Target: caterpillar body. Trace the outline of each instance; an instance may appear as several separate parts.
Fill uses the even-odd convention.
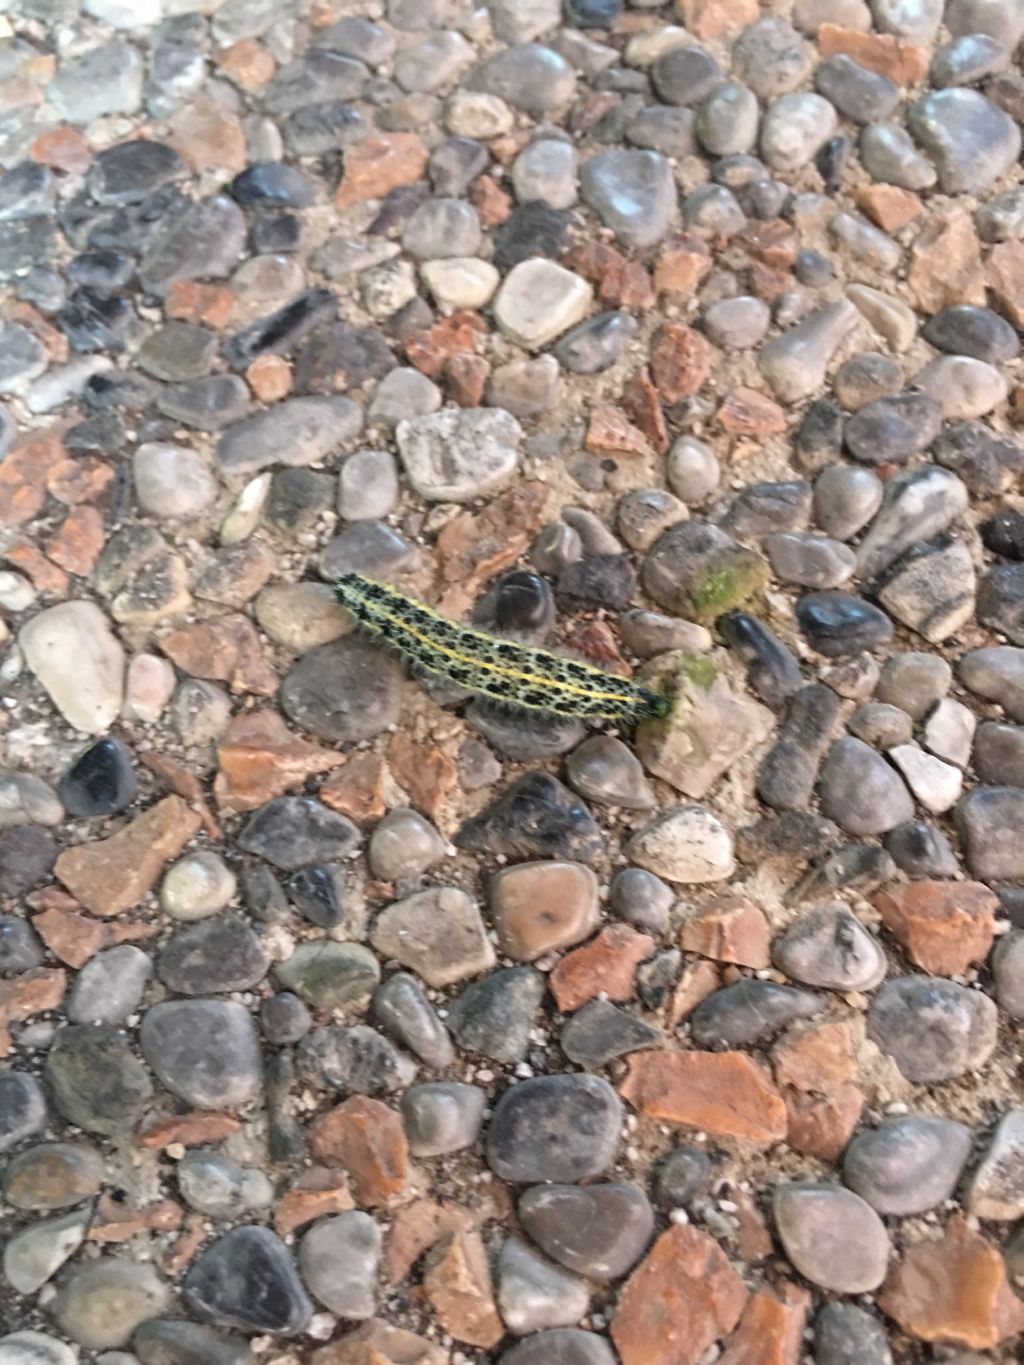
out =
[[[394,588],[352,572],[336,583],[337,597],[366,630],[397,649],[416,666],[498,703],[564,717],[631,724],[645,718],[665,715],[669,705],[662,694],[585,664],[463,626]]]

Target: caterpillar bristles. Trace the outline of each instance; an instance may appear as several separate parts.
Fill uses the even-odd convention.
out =
[[[568,718],[632,724],[646,718],[663,716],[669,707],[664,695],[583,663],[461,625],[390,586],[351,572],[336,583],[337,597],[366,630],[401,653],[415,667],[501,705]]]

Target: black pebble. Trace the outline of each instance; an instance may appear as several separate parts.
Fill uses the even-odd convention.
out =
[[[134,801],[139,791],[129,750],[119,740],[108,736],[99,740],[79,758],[62,778],[58,789],[60,797],[69,814],[78,817],[93,817],[114,814],[123,810]]]
[[[981,537],[986,547],[994,553],[1013,560],[1024,560],[1024,514],[1010,508],[1005,508],[981,526]]]

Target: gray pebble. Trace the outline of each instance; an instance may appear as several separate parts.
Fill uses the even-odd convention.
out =
[[[757,793],[765,803],[776,809],[801,810],[809,804],[820,764],[838,715],[839,705],[835,691],[821,684],[813,684],[795,693],[790,702],[788,712],[775,743],[763,761],[758,776]]]
[[[966,1206],[975,1217],[1008,1223],[1020,1218],[1024,1211],[1024,1190],[1021,1186],[1020,1173],[1024,1158],[1024,1108],[1010,1109],[1002,1115],[978,1166],[971,1179],[966,1192]]]
[[[913,737],[913,723],[911,717],[899,707],[882,702],[873,701],[862,703],[848,720],[847,727],[851,733],[872,747],[883,750],[891,749],[895,746],[910,744]]]
[[[983,194],[1016,160],[1020,152],[1021,134],[1013,119],[976,90],[952,88],[930,93],[913,105],[908,112],[908,126],[914,137],[935,162],[942,191],[947,194]]]
[[[460,1046],[497,1062],[511,1064],[524,1060],[529,1047],[530,1033],[546,988],[544,978],[530,966],[498,970],[466,987],[450,1004],[446,1023]]]
[[[10,1070],[0,1073],[0,1153],[5,1153],[44,1127],[47,1121],[47,1108],[45,1096],[37,1080],[27,1072]]]
[[[57,1109],[68,1121],[90,1132],[112,1135],[129,1132],[136,1124],[153,1092],[149,1074],[133,1053],[125,1036],[112,1026],[93,1024],[70,1024],[57,1031],[47,1053],[45,1071]]]
[[[264,999],[260,1006],[260,1025],[263,1033],[269,1042],[278,1045],[285,1045],[296,1042],[308,1032],[312,1025],[312,1015],[302,1000],[290,991],[282,991]]]
[[[828,537],[802,533],[770,534],[763,543],[775,575],[782,581],[820,589],[837,587],[852,575],[856,562],[856,555],[848,546]]]
[[[829,362],[842,341],[855,324],[859,316],[855,307],[846,298],[825,305],[811,313],[786,331],[768,341],[759,356],[759,367],[777,398],[784,403],[795,403],[813,394],[824,382]]]
[[[746,82],[758,97],[767,100],[783,95],[801,85],[810,68],[812,50],[808,44],[785,19],[770,15],[743,29],[734,45],[732,55],[733,68],[738,78]]]
[[[856,411],[873,401],[896,394],[902,387],[902,370],[898,363],[888,356],[875,352],[861,352],[843,363],[834,377],[833,384],[837,400],[846,411]]]
[[[303,1078],[313,1083],[350,1093],[376,1095],[393,1093],[411,1084],[416,1074],[415,1063],[396,1049],[389,1040],[374,1029],[364,1025],[351,1026],[330,1025],[314,1029],[302,1039],[297,1048],[298,1069]]]
[[[955,877],[959,869],[959,863],[944,833],[926,821],[910,821],[898,826],[886,836],[885,847],[897,866],[910,877],[920,879]]]
[[[414,212],[405,227],[402,238],[403,249],[419,260],[427,260],[475,256],[481,244],[481,228],[477,212],[466,200],[440,198],[428,200]]]
[[[819,65],[815,74],[815,85],[818,92],[829,100],[841,114],[857,123],[871,123],[883,121],[894,111],[899,101],[900,94],[898,86],[886,76],[867,69],[845,54],[839,54],[827,59]]]
[[[815,1365],[893,1365],[885,1327],[867,1311],[850,1304],[833,1302],[824,1306],[817,1316],[814,1326]]]
[[[1005,46],[985,33],[968,33],[937,48],[932,59],[929,76],[932,85],[937,88],[976,84],[986,77],[1003,71],[1010,65],[1010,54]]]
[[[720,477],[720,467],[717,458],[706,444],[690,436],[680,436],[674,443],[669,454],[666,473],[671,488],[684,503],[699,503],[718,488]]]
[[[948,1119],[919,1115],[905,1115],[884,1120],[878,1128],[859,1133],[850,1143],[843,1156],[843,1180],[880,1214],[903,1216],[922,1213],[940,1205],[952,1197],[971,1149],[971,1133],[963,1124]]]
[[[710,53],[698,45],[685,44],[671,47],[656,58],[650,69],[651,79],[659,98],[666,104],[686,106],[698,104],[708,96],[723,79],[718,63]]]
[[[995,986],[996,999],[999,1005],[1011,1018],[1016,1020],[1024,1018],[1024,928],[1014,928],[998,941],[991,958],[991,965]]]
[[[927,394],[913,390],[883,398],[867,404],[854,414],[846,424],[844,436],[847,449],[857,458],[868,464],[904,463],[913,455],[927,448],[939,434],[942,419],[940,405]]]
[[[810,92],[786,93],[769,105],[762,119],[760,134],[760,154],[771,169],[783,173],[794,172],[809,164],[825,143],[835,134],[838,121],[835,107],[820,95]]]
[[[540,138],[528,145],[518,156],[512,166],[512,180],[518,201],[541,200],[556,209],[567,209],[575,203],[577,195],[577,156],[572,144],[559,138]]]
[[[757,142],[761,110],[754,92],[740,81],[730,80],[722,83],[711,93],[698,110],[694,129],[701,144],[712,156],[727,156],[749,153]]]
[[[281,702],[286,715],[303,729],[321,739],[335,743],[371,738],[397,721],[401,702],[401,672],[397,663],[377,647],[362,638],[345,637],[309,651],[286,675],[281,686]],[[282,866],[295,867],[306,861],[330,860],[345,853],[328,852],[323,857],[312,851],[296,861],[293,854],[282,848],[286,862]]]
[[[372,952],[362,944],[327,942],[299,943],[286,960],[275,965],[275,976],[278,982],[317,1008],[333,1009],[365,1001],[375,990],[380,980],[380,965]]]
[[[376,989],[370,1006],[375,1021],[399,1043],[433,1070],[442,1070],[451,1064],[454,1058],[454,1050],[446,1029],[414,977],[406,973],[397,973]]]
[[[664,236],[675,208],[677,198],[675,184],[669,164],[659,153],[647,150],[614,150],[599,153],[585,162],[581,171],[581,189],[584,200],[627,247],[642,249],[653,245]]]
[[[822,768],[820,789],[823,813],[849,833],[861,835],[883,833],[912,818],[914,813],[913,799],[898,774],[872,749],[856,738],[845,737],[834,743]]]
[[[772,961],[787,975],[802,984],[840,991],[869,991],[878,986],[885,977],[887,965],[885,956],[877,942],[844,905],[837,903],[813,910],[791,926],[772,945]]]
[[[205,918],[174,933],[161,949],[156,964],[157,975],[170,990],[183,995],[201,995],[245,990],[257,984],[265,974],[271,959],[249,925],[240,916],[228,914]]]
[[[874,997],[868,1013],[868,1034],[886,1054],[892,1057],[906,1079],[923,1085],[951,1079],[982,1067],[995,1048],[997,1009],[988,996],[948,980],[917,975],[897,978],[885,982]]]
[[[984,699],[999,703],[1013,720],[1024,723],[1024,650],[1011,646],[992,646],[969,651],[959,662],[958,671],[960,679],[969,690]]]
[[[677,160],[694,155],[698,152],[695,135],[696,117],[692,108],[658,104],[641,107],[625,127],[625,139],[634,146],[647,149]]]
[[[1024,853],[1019,836],[1020,822],[1024,815],[1024,790],[1008,786],[976,787],[963,797],[957,808],[957,817],[965,847],[968,867],[974,877],[987,881],[1007,880],[1014,881],[1024,875]]]
[[[647,1197],[639,1187],[631,1184],[598,1184],[585,1187],[558,1184],[534,1187],[519,1198],[518,1215],[524,1230],[548,1256],[571,1271],[599,1281],[613,1280],[626,1273],[642,1255],[653,1234],[653,1212]]]
[[[716,990],[699,1004],[690,1017],[691,1034],[698,1047],[718,1051],[753,1045],[762,1045],[793,1022],[815,1016],[825,1008],[824,999],[809,992],[752,977],[745,978]]]
[[[558,399],[560,373],[559,362],[553,354],[534,358],[523,357],[496,368],[489,378],[486,391],[488,404],[506,411],[518,418],[536,417],[552,408]]]
[[[444,856],[446,844],[433,825],[417,811],[410,808],[396,807],[387,813],[374,830],[368,845],[368,854],[370,869],[374,877],[388,882],[416,878]]]
[[[611,1086],[600,1077],[565,1073],[515,1082],[501,1097],[493,1113],[487,1136],[487,1162],[498,1177],[516,1184],[573,1183],[602,1173],[613,1160],[622,1127],[622,1105]]]
[[[176,1178],[183,1198],[192,1208],[216,1218],[236,1219],[248,1211],[268,1208],[273,1201],[275,1188],[267,1176],[256,1167],[244,1167],[219,1152],[191,1150],[176,1165]]]
[[[44,960],[44,951],[42,943],[32,926],[25,920],[12,915],[2,915],[0,919],[0,975],[16,975],[41,965]]]
[[[537,1333],[519,1342],[501,1355],[499,1365],[615,1365],[615,1354],[606,1339],[593,1332],[574,1328],[557,1328]]]
[[[587,739],[569,755],[566,761],[566,771],[569,783],[575,791],[588,800],[634,810],[651,809],[655,803],[654,796],[638,759],[621,740],[611,735],[594,735]]]
[[[873,470],[835,464],[824,469],[815,482],[813,497],[813,517],[816,524],[828,535],[840,541],[849,540],[869,522],[881,505],[884,489],[882,481]]]
[[[185,1101],[201,1108],[237,1107],[251,1101],[260,1089],[262,1068],[259,1043],[249,1010],[235,1002],[203,1000],[161,1002],[147,1011],[140,1026],[139,1039],[143,1056],[164,1086]]]
[[[3,1273],[10,1285],[21,1295],[35,1294],[74,1253],[84,1241],[92,1215],[91,1206],[52,1219],[36,1222],[9,1237],[3,1250]],[[0,1362],[4,1360],[2,1340],[0,1341]]]
[[[246,1332],[293,1336],[303,1331],[313,1313],[312,1304],[298,1276],[289,1251],[276,1235],[264,1227],[243,1226],[223,1234],[200,1253],[190,1266],[183,1283],[183,1298],[190,1310],[220,1326],[236,1327]]]
[[[401,1108],[405,1131],[411,1154],[416,1157],[434,1157],[462,1150],[475,1144],[481,1130],[486,1100],[485,1092],[478,1087],[451,1081],[420,1083],[409,1088],[402,1097]]]
[[[389,372],[379,383],[367,410],[369,420],[393,429],[405,419],[429,415],[438,411],[442,403],[441,390],[425,375],[413,368],[399,366]]]
[[[381,520],[393,511],[399,495],[398,473],[394,458],[389,451],[368,449],[355,452],[343,464],[339,475],[338,506],[339,515],[348,521]]]
[[[247,1343],[236,1337],[230,1337],[201,1325],[178,1319],[156,1318],[143,1323],[135,1333],[132,1342],[135,1356],[112,1352],[97,1358],[97,1365],[248,1365],[250,1358]]]
[[[891,477],[886,483],[881,509],[871,523],[858,551],[858,570],[863,579],[870,580],[888,568],[912,545],[929,540],[945,531],[966,509],[969,499],[965,484],[952,473],[932,465],[922,465]]]
[[[292,398],[233,424],[224,431],[217,445],[217,462],[221,471],[229,475],[251,475],[280,464],[303,468],[315,464],[346,441],[356,437],[362,425],[362,409],[349,398],[337,396]]]
[[[627,311],[597,313],[569,331],[553,347],[553,355],[563,367],[573,373],[582,374],[598,373],[615,364],[627,343],[637,330],[636,320]]]
[[[516,1334],[522,1335],[548,1328],[573,1325],[586,1315],[589,1305],[589,1291],[583,1281],[550,1263],[517,1238],[508,1238],[503,1243],[496,1261],[496,1297],[500,1313],[507,1327]]]
[[[399,422],[396,433],[400,456],[407,476],[415,491],[430,501],[461,502],[473,500],[501,489],[513,478],[518,462],[522,430],[515,417],[500,409],[467,409],[449,408],[432,415],[409,418]]]
[[[822,1288],[845,1294],[864,1293],[878,1288],[885,1275],[891,1248],[885,1226],[873,1209],[855,1194],[838,1186],[808,1182],[777,1185],[773,1194],[773,1207],[777,1230],[784,1249],[794,1267],[806,1278]]]
[[[76,1265],[61,1286],[49,1309],[62,1332],[73,1341],[92,1350],[126,1346],[140,1323],[165,1311],[170,1304],[170,1288],[151,1265],[119,1258],[107,1257],[92,1263]]]
[[[710,1180],[712,1169],[711,1158],[705,1149],[688,1144],[681,1144],[672,1150],[658,1166],[655,1181],[655,1197],[659,1208],[668,1211],[677,1208],[686,1208],[704,1191]]]
[[[1024,728],[996,721],[983,721],[977,730],[974,740],[972,760],[975,770],[980,780],[986,783],[1016,787],[1024,787]]]
[[[712,341],[727,350],[732,351],[750,349],[762,340],[770,325],[771,315],[768,306],[759,299],[747,296],[740,296],[730,299],[724,299],[710,306],[704,316],[704,327]]]
[[[552,49],[533,42],[523,42],[507,47],[486,61],[475,78],[476,87],[498,96],[514,107],[536,118],[567,105],[575,90],[575,75],[566,60]]]
[[[5,1162],[3,1192],[5,1200],[15,1208],[30,1211],[48,1211],[77,1204],[98,1194],[106,1178],[106,1165],[96,1149],[83,1142],[67,1143],[37,1143]]]
[[[123,1022],[138,1006],[153,970],[152,962],[145,952],[130,944],[122,944],[100,952],[84,965],[75,979],[67,1004],[68,1019],[74,1024],[111,1024]]]
[[[350,1211],[318,1221],[301,1239],[297,1258],[300,1272],[308,1289],[331,1312],[345,1319],[362,1320],[372,1316],[376,1308],[376,1281],[382,1241],[381,1231],[371,1216],[362,1211]]]
[[[477,903],[469,894],[455,887],[432,887],[390,904],[374,922],[371,938],[376,951],[413,969],[431,986],[442,987],[478,974],[494,965],[494,956]]]
[[[657,876],[641,868],[627,867],[615,874],[609,892],[609,906],[618,917],[642,931],[657,934],[663,933],[668,927],[670,909],[675,899],[672,889]]]
[[[661,489],[640,489],[628,493],[618,505],[616,516],[616,527],[622,538],[630,548],[638,552],[646,552],[663,532],[673,525],[687,518],[687,511],[683,503],[671,493]]]
[[[562,1030],[559,1041],[562,1050],[571,1061],[587,1070],[598,1070],[616,1058],[641,1049],[659,1045],[661,1038],[659,1032],[637,1017],[605,1000],[596,999],[590,1001],[572,1015]]]
[[[863,129],[858,144],[859,157],[873,180],[914,191],[927,189],[935,185],[937,178],[935,168],[916,148],[912,140],[902,127],[888,124],[872,124]]]

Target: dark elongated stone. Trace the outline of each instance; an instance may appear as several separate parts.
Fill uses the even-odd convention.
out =
[[[718,618],[718,628],[728,643],[747,665],[747,680],[750,687],[763,701],[774,706],[780,705],[801,686],[802,679],[798,663],[791,651],[767,626],[749,613],[737,611]]]
[[[313,288],[299,295],[273,314],[256,322],[235,335],[224,346],[224,356],[230,366],[237,371],[246,368],[256,356],[267,354],[287,354],[314,329],[334,319],[338,310],[337,298],[326,289]]]

